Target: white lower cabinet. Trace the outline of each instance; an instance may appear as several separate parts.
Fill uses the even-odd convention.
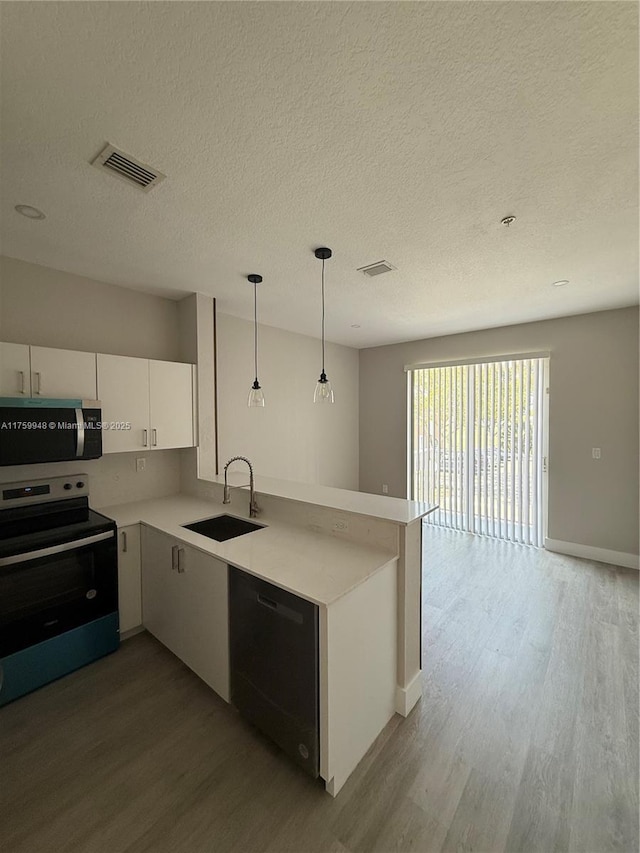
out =
[[[140,527],[139,523],[123,527],[118,530],[118,589],[119,611],[119,625],[121,634],[142,626],[141,585],[141,558]]]
[[[229,702],[228,577],[227,565],[213,557],[150,527],[142,524],[141,543],[142,569],[142,618],[144,627],[166,646],[224,699]]]

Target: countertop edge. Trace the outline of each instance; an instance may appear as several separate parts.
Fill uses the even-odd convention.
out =
[[[321,485],[316,485],[289,480],[281,480],[257,475],[255,479],[255,492],[272,497],[329,508],[362,516],[406,526],[424,517],[437,509],[439,505],[388,496]],[[220,485],[224,485],[224,475],[219,475],[209,479],[200,479],[199,482]],[[234,480],[247,480],[244,473],[234,471],[229,474],[229,483],[235,486]],[[371,509],[367,509],[363,504],[373,505]]]
[[[220,553],[224,548],[215,547],[222,544],[211,540],[210,548],[203,542],[193,541],[198,534],[184,529],[180,522],[164,523],[158,513],[166,512],[172,501],[179,502],[188,511],[190,503],[194,508],[194,514],[199,515],[210,511],[212,515],[224,513],[223,506],[210,499],[179,493],[172,495],[100,507],[95,510],[114,520],[119,529],[130,525],[141,524],[179,540],[186,545],[212,557],[262,579],[320,606],[329,607],[393,562],[398,561],[399,555],[383,548],[334,537],[278,521],[266,521],[267,526],[273,528],[277,534],[286,536],[290,531],[292,539],[301,535],[309,538],[309,543],[317,544],[325,539],[328,550],[333,550],[342,545],[366,563],[368,559],[372,568],[366,569],[363,577],[355,578],[336,594],[321,596],[305,590],[302,585],[295,587],[284,579],[260,572],[250,559],[242,560],[237,555]],[[270,545],[267,549],[272,551],[274,546]]]

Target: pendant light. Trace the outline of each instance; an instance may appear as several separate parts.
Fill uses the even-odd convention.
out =
[[[253,284],[254,288],[254,355],[255,377],[254,381],[248,395],[247,403],[248,407],[265,407],[265,401],[264,394],[258,380],[258,333],[257,310],[257,285],[263,281],[262,276],[257,274],[251,274],[247,276],[249,282]]]
[[[333,256],[331,249],[324,247],[316,249],[314,253],[316,258],[322,260],[322,367],[320,377],[316,384],[314,395],[314,403],[334,403],[334,393],[331,384],[326,376],[325,369],[325,297],[324,293],[325,277],[325,261]]]

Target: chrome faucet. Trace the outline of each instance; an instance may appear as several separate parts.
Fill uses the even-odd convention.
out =
[[[224,465],[224,487],[223,504],[231,504],[230,491],[232,487],[228,485],[227,478],[227,470],[233,461],[242,461],[247,463],[249,470],[250,478],[249,487],[250,491],[249,514],[253,519],[259,515],[260,509],[256,503],[254,487],[254,476],[252,464],[249,459],[243,456],[234,456]],[[241,488],[245,486],[237,486],[234,488]]]

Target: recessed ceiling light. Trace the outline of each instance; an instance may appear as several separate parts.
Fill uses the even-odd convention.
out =
[[[20,214],[24,216],[33,220],[41,220],[45,219],[45,214],[41,211],[33,206],[20,204],[16,205],[14,209]]]
[[[358,329],[356,328],[361,328],[360,324],[353,324],[352,323],[351,328]]]
[[[554,282],[553,281],[553,286],[556,287],[560,287],[569,284],[569,280],[559,280]]]

